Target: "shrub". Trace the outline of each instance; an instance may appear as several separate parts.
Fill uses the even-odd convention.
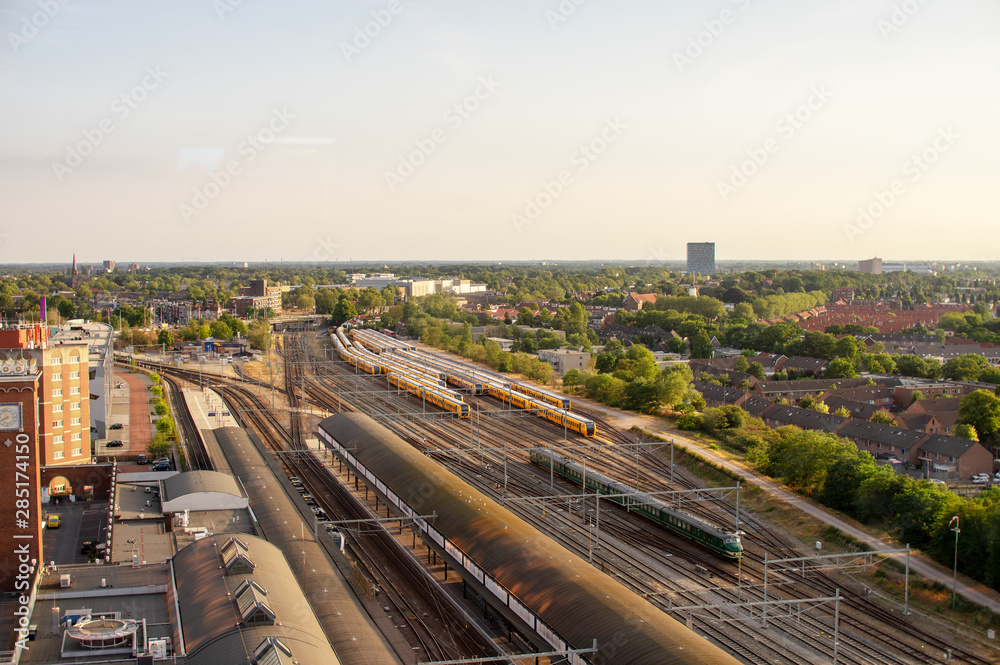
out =
[[[690,411],[677,420],[677,425],[679,429],[690,431],[699,431],[705,428],[705,421],[704,417]]]

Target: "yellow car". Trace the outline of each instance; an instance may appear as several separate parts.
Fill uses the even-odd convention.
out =
[[[56,515],[47,516],[45,524],[47,528],[59,528],[61,523],[60,517]]]

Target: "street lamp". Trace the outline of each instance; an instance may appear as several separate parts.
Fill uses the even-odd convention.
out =
[[[954,516],[951,520],[948,525],[950,528],[954,523],[954,528],[950,529],[955,532],[955,547],[954,562],[953,585],[953,591],[952,606],[954,609],[957,596],[957,570],[958,548],[958,536],[960,532],[959,516]]]

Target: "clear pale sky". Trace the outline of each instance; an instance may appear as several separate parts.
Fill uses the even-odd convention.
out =
[[[554,0],[489,2],[337,0],[174,0],[156,3],[119,0],[1,0],[0,5],[0,262],[68,261],[73,250],[85,261],[348,260],[683,259],[688,241],[716,241],[718,259],[998,259],[998,151],[1000,140],[1000,6],[993,0],[851,0],[817,3],[787,0],[658,1]]]

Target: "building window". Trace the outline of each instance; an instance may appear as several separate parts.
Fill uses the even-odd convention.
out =
[[[63,426],[63,421],[61,420],[54,420],[52,424],[53,428],[62,428]]]
[[[52,357],[51,360],[50,364],[53,366],[59,366],[63,364],[62,361],[63,359],[60,357]]]
[[[69,374],[69,379],[79,379],[80,377],[80,372],[78,371],[71,371]]]
[[[82,448],[76,448],[72,449],[72,456],[78,456],[82,455]]]
[[[81,439],[81,434],[77,432],[78,433],[72,433],[71,436],[71,441],[80,441]]]
[[[63,435],[55,435],[53,439],[53,443],[56,444],[62,444],[64,440],[64,439]]]
[[[68,363],[71,364],[78,364],[79,362],[79,356],[75,355],[68,357]]]
[[[80,417],[75,417],[71,419],[71,425],[81,425],[80,421],[81,421]]]
[[[63,459],[64,457],[64,452],[62,451],[55,451],[53,454],[53,459]]]
[[[52,392],[52,396],[55,397],[61,397],[62,395],[62,390],[61,388],[59,389],[53,389]]]
[[[72,395],[79,395],[80,393],[80,387],[76,386],[74,387],[70,387],[70,391],[69,394]]]
[[[79,410],[80,408],[80,402],[75,402],[71,403],[70,408],[72,410]]]
[[[56,373],[52,374],[52,380],[55,381],[61,381],[62,379],[62,374],[60,373]]]
[[[61,404],[54,404],[52,408],[53,413],[61,413],[63,410],[63,405]]]

